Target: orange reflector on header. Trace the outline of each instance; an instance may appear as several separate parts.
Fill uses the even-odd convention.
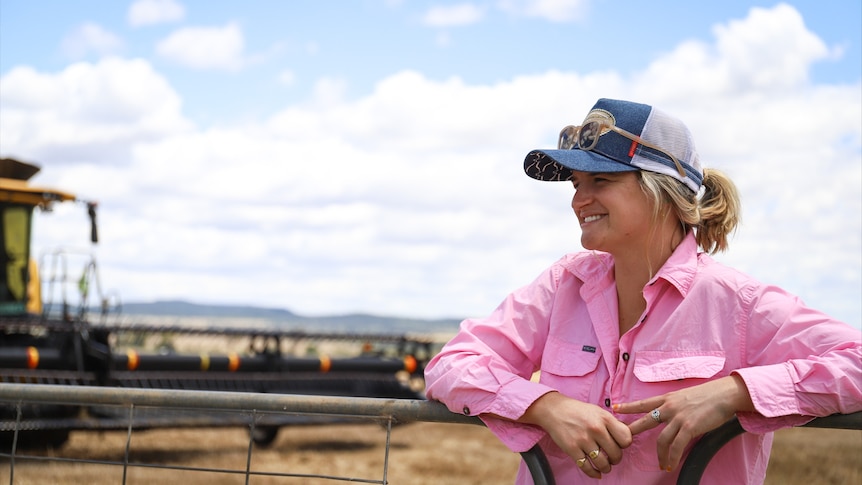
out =
[[[139,365],[139,355],[133,350],[129,349],[127,352],[127,370],[136,370]]]
[[[331,368],[331,360],[328,356],[322,355],[319,357],[320,363],[320,371],[326,373],[327,371],[328,373]]]
[[[202,371],[206,371],[209,369],[210,365],[210,358],[208,354],[205,353],[200,355],[200,367]]]
[[[232,352],[228,357],[229,360],[228,365],[228,370],[232,372],[237,371],[240,366],[240,359],[237,354]]]
[[[38,367],[39,361],[39,353],[37,348],[31,346],[27,348],[27,369],[34,369]]]
[[[416,359],[411,355],[409,355],[404,358],[404,370],[412,374],[417,370],[418,365]]]

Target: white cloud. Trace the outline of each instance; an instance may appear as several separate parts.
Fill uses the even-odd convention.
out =
[[[92,52],[100,56],[119,52],[123,48],[124,44],[121,38],[114,34],[106,30],[98,24],[88,22],[79,26],[62,40],[61,45],[61,49],[65,56],[70,59],[77,60],[82,59]]]
[[[104,285],[120,289],[125,301],[167,298],[279,306],[303,313],[368,312],[417,316],[485,315],[510,290],[527,282],[563,253],[577,249],[579,234],[569,206],[570,186],[537,182],[524,176],[520,163],[531,148],[552,146],[560,126],[582,119],[597,97],[618,97],[653,103],[687,121],[696,137],[704,164],[726,170],[739,185],[743,199],[743,226],[722,260],[801,295],[806,301],[859,326],[862,286],[862,90],[859,85],[812,85],[806,73],[824,54],[822,42],[801,26],[783,6],[716,27],[714,43],[684,43],[637,74],[550,72],[476,86],[457,78],[433,80],[419,72],[403,71],[380,80],[371,94],[358,99],[347,98],[343,79],[322,79],[308,104],[287,106],[271,118],[233,127],[192,130],[183,119],[177,95],[147,62],[114,60],[71,66],[57,75],[16,68],[0,81],[0,151],[46,162],[46,153],[70,153],[83,146],[115,144],[129,151],[126,166],[53,164],[40,177],[101,201],[102,244],[99,249]],[[68,226],[40,226],[37,236],[44,247],[68,240]],[[764,56],[734,48],[734,37],[745,38],[772,55]],[[785,56],[781,46],[800,57]],[[47,161],[67,161],[54,154]]]
[[[15,68],[1,78],[0,90],[0,138],[5,149],[46,161],[86,160],[90,162],[117,163],[128,159],[129,145],[135,142],[186,130],[191,126],[181,115],[181,100],[163,77],[156,73],[146,61],[106,58],[95,64],[74,63],[58,74],[43,74],[26,67]]]
[[[179,29],[158,43],[156,50],[159,55],[187,67],[198,69],[212,69],[235,70],[240,69],[245,63],[243,58],[244,40],[240,27],[234,23],[230,23],[222,27],[190,27]]]
[[[770,10],[754,8],[746,19],[733,21],[712,28],[717,41],[713,44],[691,41],[683,43],[672,52],[655,61],[640,79],[640,83],[655,94],[656,87],[663,88],[656,93],[663,98],[677,98],[682,94],[689,96],[711,96],[735,93],[748,96],[761,91],[771,95],[777,90],[801,89],[807,81],[808,72],[812,63],[833,56],[823,41],[806,29],[799,13],[788,5],[781,4]]]
[[[136,27],[140,26],[171,22],[182,20],[185,15],[185,9],[183,5],[173,0],[136,0],[130,7],[128,11],[127,18],[129,24]]]
[[[496,5],[502,10],[514,15],[540,18],[552,22],[567,22],[580,20],[585,17],[589,4],[589,0],[499,0]]]
[[[429,9],[422,18],[424,24],[433,27],[450,27],[470,25],[480,22],[484,16],[484,10],[476,5],[468,3],[447,6],[436,6]]]
[[[744,20],[730,22],[727,26],[720,25],[715,27],[715,33],[718,40],[717,49],[722,59],[732,70],[731,75],[738,74],[730,80],[741,89],[768,87],[772,89],[789,85],[793,86],[807,80],[807,74],[812,62],[826,57],[830,54],[824,42],[805,28],[801,15],[792,7],[786,4],[780,4],[772,9],[752,8],[749,17]]]

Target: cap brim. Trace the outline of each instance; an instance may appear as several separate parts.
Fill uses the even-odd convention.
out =
[[[615,161],[595,152],[576,149],[567,149],[565,150],[533,150],[526,157],[524,163],[524,170],[530,177],[544,181],[558,181],[570,179],[572,170],[594,173],[636,171],[640,168],[631,165]]]

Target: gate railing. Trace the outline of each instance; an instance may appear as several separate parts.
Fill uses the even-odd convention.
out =
[[[720,427],[707,433],[693,446],[681,468],[678,478],[677,485],[693,485],[698,484],[709,462],[720,449],[733,438],[745,432],[738,420],[735,417]],[[862,430],[862,411],[850,414],[838,414],[814,419],[801,427]]]
[[[382,481],[359,480],[369,483],[388,484],[387,475],[391,429],[393,425],[414,422],[422,422],[483,425],[478,418],[452,413],[443,405],[437,402],[423,400],[304,395],[270,394],[243,392],[119,388],[90,386],[44,385],[0,383],[0,402],[17,405],[18,415],[10,458],[10,485],[13,481],[16,452],[15,444],[21,425],[21,404],[75,405],[90,406],[120,406],[128,408],[129,423],[123,477],[125,484],[126,468],[136,465],[128,462],[128,449],[132,431],[132,416],[136,408],[169,408],[191,410],[250,413],[255,416],[270,413],[322,416],[337,418],[361,418],[382,422],[386,427],[386,443]],[[537,447],[521,454],[537,485],[553,485],[553,478],[543,452]],[[246,484],[250,475],[256,475],[250,469],[252,444],[250,440],[246,471]],[[255,419],[250,419],[250,435],[254,434]]]
[[[129,408],[129,441],[132,433],[132,414],[136,407],[176,408],[198,410],[244,412],[253,414],[282,413],[322,416],[360,418],[384,422],[387,431],[383,479],[372,483],[387,484],[389,442],[392,425],[414,422],[422,422],[483,425],[479,418],[452,413],[443,405],[437,402],[423,400],[304,395],[268,394],[241,392],[117,388],[84,386],[15,384],[0,383],[0,402],[17,405],[19,421],[22,404],[72,404],[90,406],[120,406]],[[719,449],[736,436],[745,432],[736,418],[717,429],[705,434],[692,449],[680,470],[677,485],[697,485],[709,462]],[[536,485],[554,485],[554,479],[546,458],[537,446],[521,455],[529,469]],[[862,430],[862,411],[851,414],[822,417],[807,423],[804,427]],[[10,463],[10,484],[14,476],[15,446],[13,441]],[[249,470],[252,448],[250,440],[248,464],[245,473],[247,483],[249,476],[255,474]],[[249,420],[250,436],[254,433],[255,420]],[[14,432],[17,439],[20,426],[16,424]],[[125,484],[125,467],[135,465],[123,462]]]

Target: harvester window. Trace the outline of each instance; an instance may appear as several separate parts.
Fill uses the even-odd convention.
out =
[[[5,271],[2,271],[2,286],[0,296],[4,302],[25,302],[28,278],[30,219],[32,209],[27,206],[13,206],[2,207],[2,234],[1,232],[3,250],[0,256],[4,261]]]

